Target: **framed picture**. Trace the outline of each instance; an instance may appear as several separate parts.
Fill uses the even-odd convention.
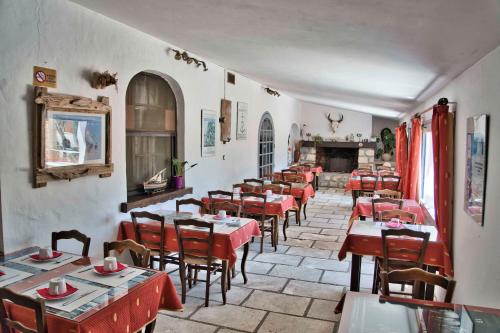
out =
[[[101,101],[94,101],[84,97],[60,94],[49,94],[46,88],[37,87],[35,91],[35,102],[37,106],[34,112],[33,150],[34,154],[33,183],[34,187],[41,187],[46,185],[48,180],[71,179],[89,175],[98,175],[102,177],[109,177],[114,168],[111,162],[111,108],[108,104],[108,98],[101,98]]]
[[[208,157],[215,156],[216,148],[216,135],[217,113],[214,111],[202,109],[201,123],[202,127],[201,132],[201,153],[202,157]]]
[[[464,200],[464,209],[477,223],[484,224],[484,210],[487,170],[488,148],[488,130],[489,122],[488,115],[480,115],[467,118],[466,164]]]
[[[247,133],[248,111],[248,104],[243,102],[238,102],[237,105],[237,118],[236,139],[239,140],[246,140],[247,138]]]

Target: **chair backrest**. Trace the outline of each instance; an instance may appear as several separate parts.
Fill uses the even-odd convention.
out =
[[[399,189],[400,179],[402,179],[398,176],[392,175],[382,175],[381,178],[381,183],[382,189],[386,189],[393,190],[397,191]]]
[[[379,216],[377,220],[382,221],[389,221],[393,218],[397,218],[400,219],[400,222],[405,223],[412,224],[416,224],[417,222],[416,218],[417,218],[416,214],[406,211],[404,211],[400,209],[393,209],[391,210],[387,210],[378,212]]]
[[[303,168],[303,171],[310,171],[313,166],[314,165],[312,165],[308,163],[303,163],[299,165],[299,166]]]
[[[365,175],[361,174],[360,176],[361,186],[361,190],[364,191],[375,191],[376,189],[378,178],[377,176],[372,174],[370,175]]]
[[[104,242],[103,246],[104,250],[104,257],[108,257],[111,251],[116,251],[121,252],[124,250],[129,250],[134,264],[136,266],[145,268],[149,267],[150,250],[144,246],[130,239],[125,240],[108,242]]]
[[[293,169],[283,169],[281,172],[281,180],[286,181],[291,181],[288,179],[290,179],[289,177],[293,175],[297,175],[299,172],[299,170]]]
[[[278,184],[267,184],[262,187],[262,191],[264,194],[267,190],[271,190],[273,194],[283,194],[285,188],[282,186]]]
[[[429,232],[421,232],[408,229],[391,229],[387,230],[381,229],[382,237],[383,256],[382,265],[382,270],[389,271],[390,264],[395,261],[398,262],[405,261],[415,267],[422,268],[424,257],[426,252],[430,234]],[[408,238],[409,237],[413,238],[414,241],[419,242],[417,247],[415,243],[409,244],[405,242],[399,242],[395,245],[395,241]]]
[[[45,308],[44,301],[35,299],[25,295],[18,294],[6,288],[0,288],[0,310],[1,332],[13,332],[11,331],[26,333],[48,333],[45,315]],[[15,321],[9,318],[4,302],[7,300],[19,306],[33,310],[35,315],[35,329],[27,327],[19,321]]]
[[[398,191],[397,191],[386,189],[382,190],[379,190],[375,191],[375,194],[380,196],[380,198],[384,198],[401,199],[402,197],[402,192]]]
[[[385,271],[381,271],[382,291],[385,296],[390,296],[389,283],[405,282],[410,281],[414,281],[412,293],[412,298],[421,298],[420,288],[421,286],[421,282],[435,286],[439,286],[446,290],[446,293],[444,298],[444,302],[449,303],[451,302],[456,283],[454,280],[435,274],[426,271],[419,268],[409,268],[411,269],[398,270],[394,270],[390,272]]]
[[[244,179],[243,182],[246,183],[255,183],[260,185],[261,187],[264,183],[265,182],[261,179],[255,178],[247,178],[249,179]]]
[[[241,213],[241,207],[239,204],[231,202],[225,201],[221,202],[214,202],[212,206],[213,212],[213,214],[217,214],[219,210],[225,210],[230,215],[234,217],[240,217]]]
[[[240,197],[243,214],[246,218],[249,215],[256,217],[261,221],[264,221],[266,216],[266,209],[267,197],[265,194],[253,193],[241,193]],[[247,199],[250,197],[259,198],[264,201],[258,202],[249,202]]]
[[[301,175],[297,174],[285,173],[283,177],[282,176],[282,181],[293,183],[305,183],[304,177]]]
[[[381,165],[379,166],[377,166],[377,170],[380,171],[392,171],[392,167]]]
[[[381,204],[389,204],[393,207],[392,208],[388,210],[399,209],[401,210],[403,205],[403,200],[399,199],[383,198],[376,198],[372,199],[372,215],[374,220],[379,220],[380,216],[379,217],[379,212],[383,210],[379,209]]]
[[[201,201],[193,198],[190,198],[186,199],[176,200],[176,212],[179,213],[180,211],[180,207],[186,205],[194,205],[199,207],[199,213],[202,214],[206,213],[206,208],[205,204]]]
[[[215,200],[213,200],[213,197],[216,196],[222,196],[224,200],[231,202],[233,201],[233,192],[226,191],[220,190],[216,190],[214,191],[210,191],[208,192],[209,200],[210,213],[215,214],[214,211],[214,206]]]
[[[292,184],[291,182],[287,182],[282,180],[278,181],[273,181],[272,184],[278,185],[282,187],[283,187],[283,193],[288,194],[290,194],[292,189]]]
[[[78,241],[83,244],[82,252],[82,256],[88,257],[89,250],[90,246],[91,238],[82,233],[77,230],[73,229],[73,230],[66,231],[52,232],[52,241],[51,243],[52,249],[57,250],[58,240],[67,239],[73,239]]]
[[[204,261],[207,266],[212,262],[212,255],[213,233],[214,224],[209,222],[201,221],[193,219],[178,219],[174,221],[179,251],[179,258],[182,264],[187,259],[193,258]],[[192,228],[185,228],[187,227],[194,227]]]
[[[148,212],[142,211],[144,212],[131,212],[131,215],[134,227],[136,238],[136,242],[146,247],[146,248],[155,250],[159,251],[160,262],[160,270],[164,269],[165,243],[165,220],[164,216],[159,215]],[[159,222],[160,224],[159,228],[148,228],[146,224],[138,221],[139,218],[145,218],[150,220]]]

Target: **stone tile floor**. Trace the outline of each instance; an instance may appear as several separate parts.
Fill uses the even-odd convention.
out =
[[[232,281],[232,287],[227,294],[227,305],[222,305],[219,274],[216,276],[210,290],[210,307],[204,308],[204,282],[188,291],[184,312],[161,311],[158,317],[155,332],[194,332],[198,333],[209,332],[228,333],[233,332],[286,333],[327,333],[336,332],[340,315],[335,315],[333,311],[342,294],[349,285],[350,271],[350,258],[340,262],[337,258],[337,254],[344,239],[352,203],[351,196],[338,189],[320,189],[315,198],[310,200],[307,207],[307,218],[300,227],[292,220],[287,231],[288,240],[284,241],[281,229],[278,251],[274,252],[269,239],[266,239],[264,253],[258,254],[260,240],[256,239],[251,245],[246,267],[249,282],[244,286],[240,272]],[[367,261],[362,264],[361,288],[370,293],[373,273],[373,262]],[[180,292],[180,282],[177,272],[172,272],[171,276]]]

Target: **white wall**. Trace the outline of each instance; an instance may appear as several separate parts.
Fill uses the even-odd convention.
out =
[[[463,73],[437,94],[418,107],[415,112],[424,110],[436,103],[441,96],[458,103],[456,109],[455,162],[454,228],[453,237],[453,252],[455,276],[457,283],[453,301],[459,303],[488,306],[500,308],[500,223],[499,219],[500,213],[500,168],[500,54],[500,46]],[[485,209],[485,219],[484,226],[480,226],[467,215],[463,208],[465,173],[466,119],[470,116],[489,113],[490,119],[488,168]]]
[[[310,132],[313,136],[317,134],[321,135],[324,139],[333,137],[329,122],[324,114],[331,114],[332,119],[336,120],[341,113],[344,117],[342,123],[340,123],[335,133],[335,137],[340,138],[345,138],[346,135],[354,134],[356,141],[357,139],[356,134],[359,133],[363,134],[363,138],[370,138],[372,131],[372,115],[369,114],[335,108],[307,102],[301,102],[302,122],[307,125],[304,130],[304,137],[306,132]]]
[[[267,110],[271,113],[275,126],[276,144],[275,169],[287,166],[287,140],[292,122],[300,123],[300,103],[284,94],[278,98],[266,94],[260,84],[237,74],[235,86],[227,85],[226,98],[233,101],[232,125],[232,141],[227,144],[218,143],[216,158],[200,158],[200,113],[202,108],[220,110],[220,101],[224,96],[224,69],[208,61],[207,72],[173,59],[166,51],[169,45],[157,39],[70,2],[61,0],[39,1],[28,0],[0,1],[0,146],[2,154],[0,161],[1,220],[4,239],[4,250],[8,252],[28,246],[49,244],[50,232],[54,230],[76,228],[92,237],[91,253],[100,253],[102,242],[116,237],[117,223],[127,215],[119,213],[119,204],[126,200],[125,125],[125,94],[128,83],[135,74],[144,70],[156,71],[167,74],[176,80],[183,92],[185,108],[185,159],[199,165],[187,173],[187,186],[194,186],[195,196],[200,196],[208,190],[227,187],[244,177],[257,176],[257,131],[261,115]],[[58,69],[58,88],[51,91],[95,98],[100,95],[109,96],[112,109],[112,151],[115,168],[111,177],[102,179],[92,176],[74,180],[49,182],[46,188],[33,189],[31,185],[31,133],[30,124],[33,101],[31,82],[33,64]],[[93,70],[118,72],[118,92],[112,86],[102,90],[92,89],[83,74]],[[237,101],[247,102],[249,106],[249,132],[247,141],[235,140],[236,109]],[[171,202],[154,208],[173,207]]]
[[[395,132],[395,128],[399,125],[399,121],[394,119],[385,118],[373,116],[372,119],[372,135],[375,136],[380,136],[381,131],[385,128],[389,128],[394,134]]]

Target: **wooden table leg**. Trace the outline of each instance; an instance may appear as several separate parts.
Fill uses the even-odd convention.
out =
[[[156,319],[154,320],[145,327],[145,333],[153,333],[155,327]]]
[[[351,272],[350,291],[352,291],[359,292],[360,288],[360,281],[361,267],[362,255],[352,254]]]
[[[243,249],[243,255],[241,263],[241,272],[243,277],[244,283],[245,285],[247,282],[247,278],[245,268],[247,258],[249,250],[249,242],[248,242],[244,244]]]
[[[289,211],[287,210],[285,214],[286,214],[285,216],[285,220],[283,224],[283,229],[284,241],[287,241],[286,229],[288,228],[289,215]]]
[[[434,286],[429,284],[425,285],[425,300],[429,300],[433,301],[434,293]],[[435,274],[437,270],[435,266],[427,266],[427,271]],[[420,290],[423,290],[422,285]]]
[[[351,190],[352,198],[353,202],[352,209],[354,209],[356,205],[357,195],[358,197],[358,191],[354,190]]]
[[[223,301],[224,306],[226,303],[226,284],[228,268],[228,261],[226,260],[222,260],[222,265],[221,284],[221,289]]]

